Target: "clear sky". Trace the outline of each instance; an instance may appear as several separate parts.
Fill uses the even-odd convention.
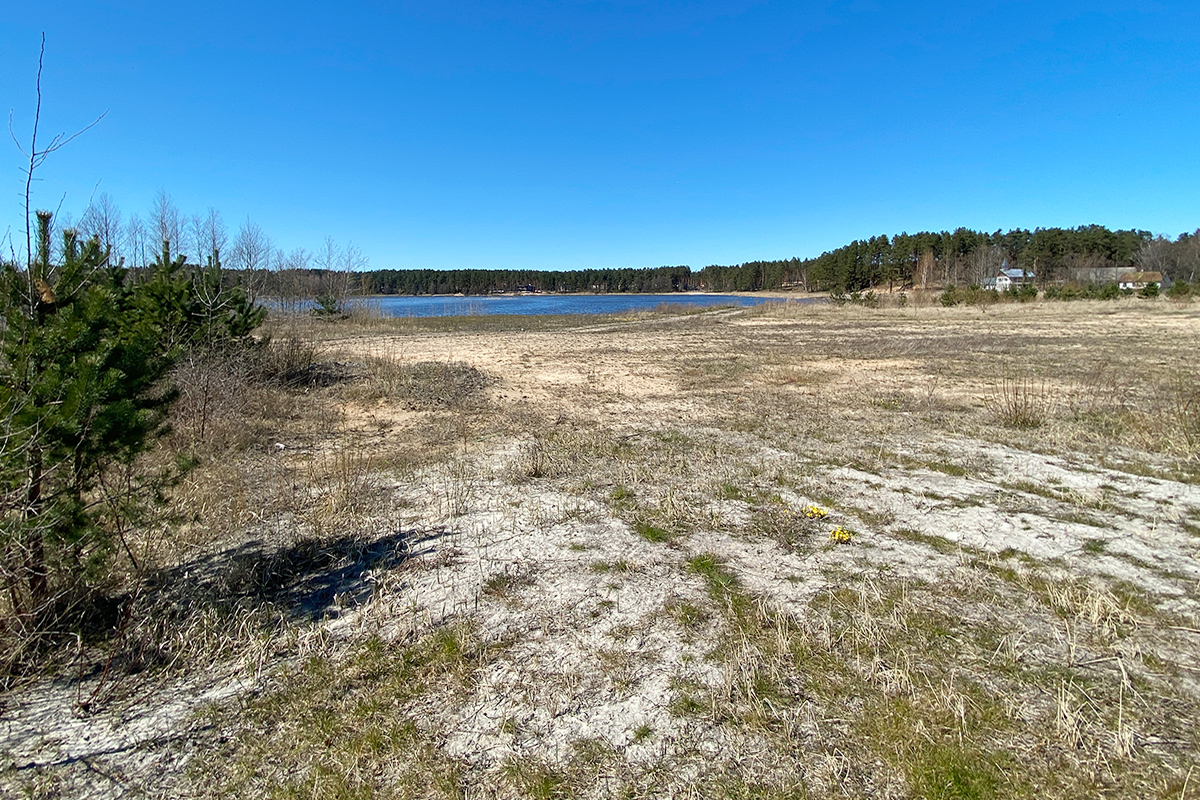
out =
[[[281,247],[316,249],[325,235],[360,245],[374,268],[579,268],[724,263],[815,255],[867,235],[929,229],[1073,226],[1094,223],[1174,235],[1200,227],[1200,6],[1193,2],[1019,2],[513,1],[289,3],[53,2],[9,3],[0,18],[0,103],[22,141],[29,137],[40,34],[46,32],[42,135],[76,130],[107,110],[104,121],[49,159],[35,188],[35,204],[80,215],[92,195],[107,190],[125,215],[147,216],[155,193],[165,189],[186,214],[218,208],[232,232],[250,217]],[[21,229],[22,157],[8,141],[0,175],[0,231]]]

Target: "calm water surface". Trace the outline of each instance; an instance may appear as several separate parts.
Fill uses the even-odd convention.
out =
[[[662,304],[690,306],[749,306],[769,302],[770,299],[725,295],[657,294],[607,294],[603,295],[532,295],[510,296],[434,296],[430,297],[386,296],[368,298],[360,302],[387,317],[405,317],[492,315],[608,314],[642,310],[651,310]]]

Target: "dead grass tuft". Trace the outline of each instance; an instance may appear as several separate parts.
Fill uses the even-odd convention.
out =
[[[385,399],[399,402],[410,410],[429,410],[442,409],[465,410],[480,407],[483,403],[482,392],[491,382],[491,378],[483,371],[467,363],[426,361],[414,363],[402,363],[386,357],[374,356],[366,358],[363,377],[358,385],[358,394],[369,399]]]
[[[1052,393],[1047,390],[1045,383],[1036,383],[1029,377],[1005,377],[987,399],[986,406],[994,419],[1007,427],[1028,429],[1041,427],[1052,415],[1056,404]]]

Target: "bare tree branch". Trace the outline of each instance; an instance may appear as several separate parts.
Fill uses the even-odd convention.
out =
[[[107,115],[107,110],[86,126],[69,135],[65,133],[57,134],[44,149],[38,150],[37,141],[42,101],[41,82],[44,62],[45,36],[43,31],[40,45],[37,74],[35,83],[36,93],[36,101],[30,148],[27,154],[17,141],[12,124],[12,113],[10,109],[9,122],[10,134],[22,155],[28,159],[28,166],[25,170],[25,181],[24,204],[27,248],[26,252],[27,266],[31,271],[33,265],[32,246],[32,224],[30,215],[31,203],[31,190],[35,172],[49,156],[98,124]]]

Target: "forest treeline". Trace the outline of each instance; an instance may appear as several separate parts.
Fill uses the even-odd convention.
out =
[[[1024,269],[1041,285],[1107,283],[1130,269],[1161,271],[1178,281],[1195,282],[1200,272],[1200,230],[1170,239],[1142,230],[1112,230],[1101,225],[983,232],[967,229],[872,236],[813,257],[754,261],[694,269],[687,266],[569,270],[422,269],[368,270],[368,259],[352,242],[341,246],[328,237],[317,251],[279,248],[261,228],[248,219],[231,236],[215,208],[194,216],[180,212],[165,192],[159,192],[145,221],[135,214],[125,219],[108,194],[101,194],[77,222],[63,220],[60,227],[77,229],[82,238],[97,237],[113,259],[136,269],[154,260],[164,238],[193,264],[203,264],[215,256],[252,296],[270,296],[286,306],[314,303],[337,309],[349,295],[483,294],[529,290],[540,292],[663,293],[700,290],[717,292],[777,290],[854,292],[874,288],[933,288],[979,285],[1005,268]]]
[[[1018,229],[988,233],[961,228],[952,232],[882,235],[857,241],[814,258],[748,262],[731,266],[713,265],[695,271],[685,266],[633,269],[544,271],[514,270],[378,270],[359,274],[360,290],[367,294],[480,294],[526,290],[549,292],[600,292],[749,291],[792,289],[804,291],[860,291],[875,286],[904,287],[978,284],[1005,268],[1025,269],[1041,282],[1099,282],[1115,280],[1119,272],[1137,268],[1164,271],[1181,280],[1194,281],[1200,264],[1200,231],[1170,240],[1139,230],[1113,230],[1097,225],[1072,228]]]

